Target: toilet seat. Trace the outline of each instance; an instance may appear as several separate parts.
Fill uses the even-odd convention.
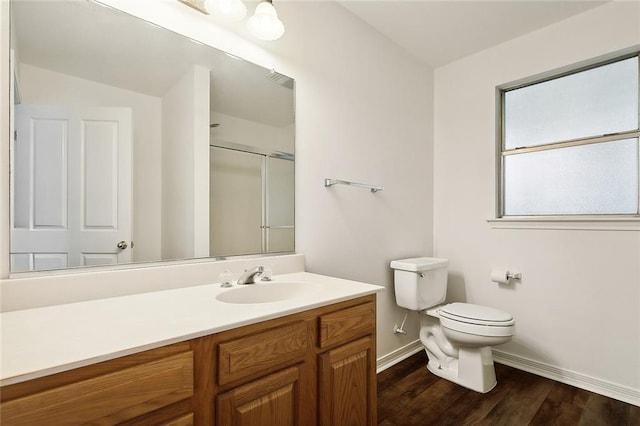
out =
[[[515,321],[511,315],[500,310],[484,306],[464,303],[451,303],[439,309],[439,314],[441,325],[446,328],[464,333],[486,336],[498,337],[505,336],[511,336],[515,334]]]
[[[452,320],[464,322],[477,325],[500,326],[504,326],[513,325],[515,321],[511,315],[497,309],[485,306],[465,303],[450,303],[440,308],[439,313],[440,317],[448,318]]]

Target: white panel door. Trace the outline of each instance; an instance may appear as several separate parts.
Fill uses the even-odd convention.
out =
[[[125,108],[71,108],[25,105],[16,105],[16,137],[13,155],[14,187],[12,193],[12,234],[11,249],[12,271],[34,270],[131,262],[132,211],[132,161],[131,157],[132,129],[131,109]],[[127,242],[127,249],[118,248],[119,241]]]

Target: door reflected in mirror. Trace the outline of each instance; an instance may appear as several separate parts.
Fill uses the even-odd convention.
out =
[[[15,96],[13,102],[15,139],[11,145],[11,273],[114,264],[294,251],[294,82],[289,77],[245,61],[119,11],[88,1],[11,1],[11,63]]]

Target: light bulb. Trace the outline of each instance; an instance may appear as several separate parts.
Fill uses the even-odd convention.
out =
[[[285,31],[283,23],[278,18],[277,13],[273,5],[267,1],[262,1],[256,8],[254,15],[248,20],[248,28],[251,34],[260,39],[265,40],[275,40],[281,37]]]
[[[219,14],[229,21],[236,22],[244,19],[247,13],[247,9],[244,3],[240,0],[205,0],[205,6],[208,11],[213,14]]]

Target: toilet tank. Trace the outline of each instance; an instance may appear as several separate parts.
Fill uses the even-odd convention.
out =
[[[447,281],[448,259],[421,257],[417,258],[404,259],[392,261],[390,265],[394,272],[394,286],[396,298],[396,304],[401,307],[412,310],[423,310],[432,307],[441,303],[445,300],[447,287]]]

